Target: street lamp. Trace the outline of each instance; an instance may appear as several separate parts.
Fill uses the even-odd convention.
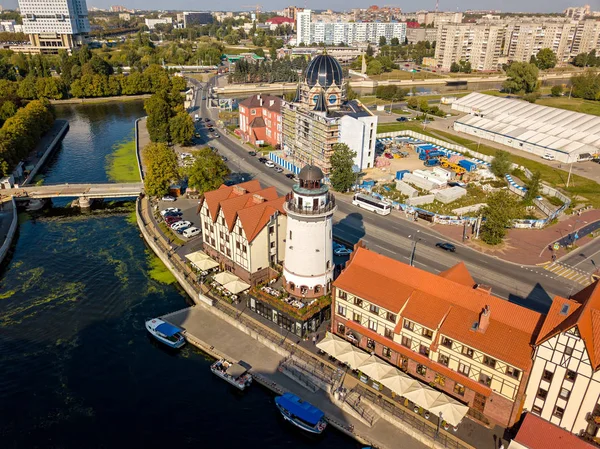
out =
[[[413,246],[410,258],[410,266],[414,266],[414,261],[416,253],[416,249],[417,243],[422,239],[419,236],[420,230],[417,230],[413,240]],[[408,237],[410,238],[413,236],[409,235]]]
[[[439,434],[440,428],[442,420],[442,413],[440,410],[439,414],[437,426],[436,433],[436,438]]]

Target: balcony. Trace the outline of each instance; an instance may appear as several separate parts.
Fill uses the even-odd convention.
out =
[[[294,202],[293,198],[288,200],[285,204],[285,208],[289,211],[300,214],[305,215],[309,215],[313,216],[326,214],[334,210],[336,206],[335,199],[333,195],[328,195],[328,200],[325,205],[315,209],[313,209],[311,204],[305,205],[309,208],[302,207],[298,207]]]

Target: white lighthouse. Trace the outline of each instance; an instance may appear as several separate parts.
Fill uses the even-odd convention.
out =
[[[322,183],[324,176],[320,168],[312,165],[307,165],[298,173],[299,183],[294,185],[291,192],[287,195],[284,207],[287,214],[287,229],[284,268],[283,272],[286,290],[291,294],[298,297],[313,298],[322,296],[330,292],[334,269],[332,237],[332,218],[336,208],[334,196],[329,192],[329,188]]]

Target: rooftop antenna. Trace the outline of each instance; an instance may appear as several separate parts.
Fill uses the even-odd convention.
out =
[[[439,7],[439,0],[436,0],[435,13],[438,13]]]

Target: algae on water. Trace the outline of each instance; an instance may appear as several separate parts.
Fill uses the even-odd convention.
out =
[[[171,284],[177,282],[173,275],[159,258],[153,253],[147,250],[148,257],[149,271],[149,276],[154,280],[161,283],[166,284]]]
[[[114,182],[124,183],[129,182],[140,182],[140,179],[137,160],[135,141],[127,141],[117,145],[115,151],[107,157],[107,174],[110,180]]]

